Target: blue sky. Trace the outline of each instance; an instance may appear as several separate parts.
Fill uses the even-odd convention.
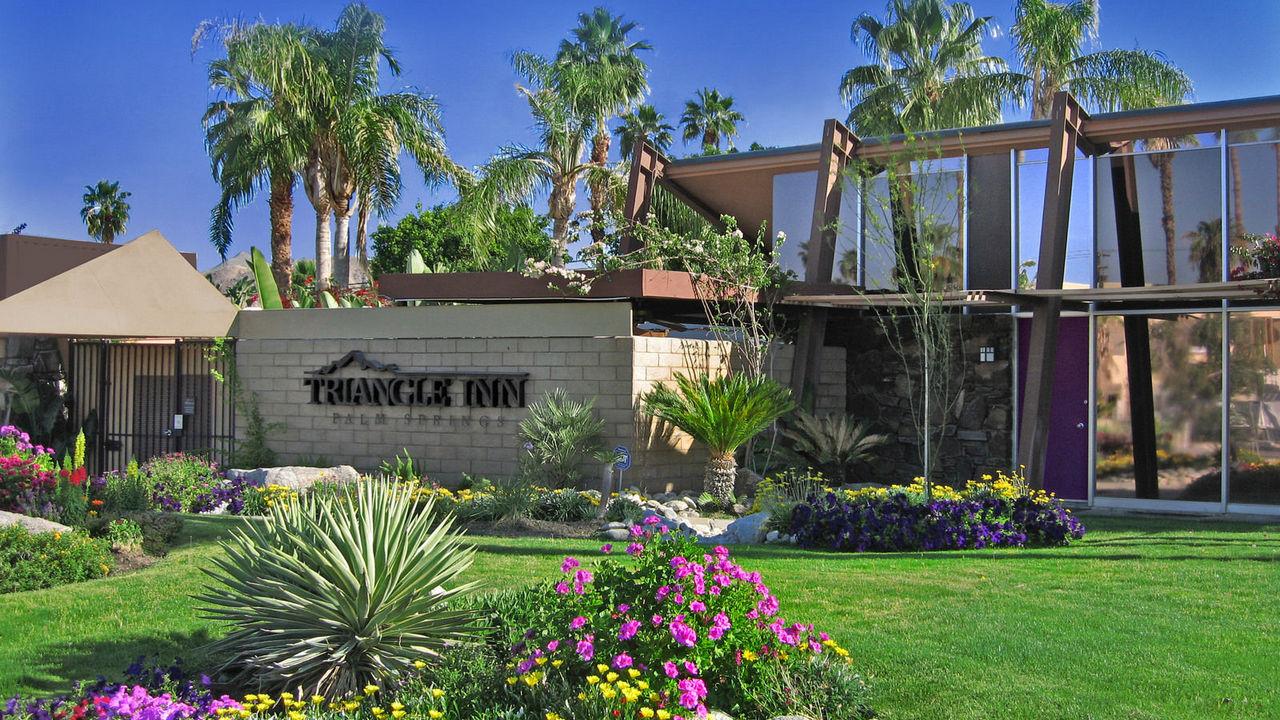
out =
[[[207,240],[208,211],[217,196],[202,143],[200,116],[211,97],[204,82],[210,51],[190,57],[191,31],[202,18],[234,16],[331,24],[344,3],[328,0],[304,3],[257,0],[116,2],[0,0],[0,232],[24,222],[30,234],[86,239],[78,214],[84,185],[107,177],[133,193],[128,239],[157,228],[181,249],[198,252],[202,269],[218,262]],[[685,101],[698,87],[713,86],[735,97],[747,119],[738,144],[786,145],[817,142],[824,117],[845,117],[835,89],[840,73],[863,60],[848,38],[849,24],[860,11],[883,12],[883,2],[753,2],[612,1],[607,7],[641,23],[641,34],[656,47],[650,54],[652,101],[673,123]],[[508,55],[518,48],[550,53],[591,0],[528,2],[370,1],[388,19],[388,36],[407,72],[387,88],[408,84],[437,95],[443,104],[447,141],[456,159],[469,167],[483,162],[499,145],[529,137],[528,113],[514,91]],[[1113,0],[1103,3],[1101,47],[1160,49],[1192,75],[1200,101],[1280,94],[1280,2],[1171,0],[1158,4]],[[260,200],[239,213],[233,252],[267,244],[266,202]],[[295,254],[308,255],[315,221],[300,189],[296,196]],[[426,189],[416,176],[408,177],[404,197],[393,218],[422,201],[429,204],[450,194]],[[980,14],[993,14],[1002,29],[1012,21],[1012,0],[973,3]],[[988,53],[1008,55],[1010,40],[1005,36],[987,40]]]

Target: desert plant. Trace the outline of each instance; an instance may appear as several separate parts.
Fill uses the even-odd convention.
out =
[[[468,593],[478,584],[456,582],[473,562],[474,549],[464,546],[450,516],[432,512],[433,500],[415,504],[414,487],[382,481],[368,481],[346,487],[335,494],[305,495],[296,502],[273,504],[265,522],[246,524],[224,543],[226,554],[213,560],[216,570],[205,570],[215,580],[199,597],[211,618],[231,625],[231,632],[210,649],[230,658],[224,666],[245,687],[339,695],[358,692],[368,684],[379,684],[396,673],[412,671],[415,661],[436,662],[449,644],[471,639],[475,632],[474,613],[453,607],[452,600]]]
[[[379,473],[384,477],[406,483],[426,480],[427,476],[423,469],[423,462],[413,460],[406,447],[389,461],[385,460],[380,464]]]
[[[594,414],[594,400],[578,401],[570,399],[564,390],[557,388],[529,406],[527,417],[519,424],[519,435],[528,453],[529,471],[540,481],[553,487],[563,487],[576,484],[581,478],[580,467],[588,458],[606,459],[603,436],[604,422]]]
[[[136,459],[131,459],[123,473],[111,472],[104,476],[104,485],[101,498],[104,502],[104,510],[112,512],[135,512],[149,510],[152,487],[140,471]]]
[[[800,459],[826,471],[839,483],[847,482],[851,471],[855,465],[869,461],[873,456],[873,451],[889,442],[888,435],[872,433],[870,423],[847,415],[831,414],[820,417],[802,410],[796,412],[793,419],[782,426],[781,433],[789,443],[788,449]]]
[[[236,467],[247,468],[272,467],[278,465],[278,457],[276,452],[269,447],[269,439],[272,434],[285,428],[285,423],[268,421],[260,410],[257,394],[252,392],[241,392],[236,399],[246,420],[244,438],[237,443],[232,461]]]
[[[736,450],[794,407],[790,391],[770,378],[736,373],[714,378],[705,373],[692,377],[677,373],[674,388],[659,384],[642,397],[643,406],[649,414],[677,427],[708,447],[710,454],[704,476],[704,490],[726,507],[734,502],[734,487],[737,471]]]

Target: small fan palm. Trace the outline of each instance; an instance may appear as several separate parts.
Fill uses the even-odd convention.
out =
[[[127,199],[131,196],[130,192],[120,190],[119,183],[102,180],[94,185],[85,187],[81,217],[90,235],[105,244],[112,244],[116,236],[123,233],[130,218],[130,206]]]
[[[845,415],[828,415],[820,417],[803,411],[796,413],[794,419],[781,429],[781,434],[790,444],[790,450],[801,459],[827,472],[839,482],[847,482],[851,466],[871,460],[875,449],[888,444],[890,438],[886,435],[872,433],[870,423]]]
[[[642,104],[632,111],[623,115],[621,124],[615,131],[619,138],[621,156],[625,159],[629,159],[634,145],[641,140],[647,141],[657,150],[665,153],[672,143],[675,127],[665,122],[665,117],[650,104]]]
[[[676,374],[674,388],[660,384],[643,396],[642,403],[649,414],[680,429],[708,447],[710,456],[704,475],[704,490],[724,506],[733,503],[737,467],[735,451],[795,407],[789,390],[768,377],[753,377],[736,373],[712,379],[706,372],[694,377]]]
[[[519,434],[539,474],[553,487],[573,486],[580,478],[579,467],[589,458],[604,459],[603,420],[597,417],[594,411],[594,401],[577,401],[570,399],[564,389],[555,389],[540,400],[530,405],[527,417],[519,424]]]
[[[230,656],[225,668],[241,687],[341,696],[414,668],[415,661],[434,662],[449,645],[475,636],[473,613],[451,607],[452,601],[475,588],[476,584],[455,582],[471,565],[474,553],[452,529],[454,518],[433,513],[433,500],[415,506],[415,486],[368,480],[333,493],[306,495],[294,502],[273,504],[265,522],[242,525],[224,545],[226,553],[212,561],[217,570],[205,570],[216,581],[198,597],[210,618],[230,624],[232,632],[212,645],[211,651]]]
[[[738,124],[744,122],[743,114],[733,108],[734,100],[733,96],[723,95],[716,89],[704,88],[696,92],[694,99],[687,101],[685,109],[680,119],[680,123],[683,128],[682,138],[687,142],[700,137],[703,149],[713,148],[718,151],[722,140],[727,140],[730,148],[733,148],[733,138],[738,134]]]

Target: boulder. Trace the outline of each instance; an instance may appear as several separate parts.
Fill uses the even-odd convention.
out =
[[[608,528],[601,531],[602,537],[614,541],[627,541],[630,537],[628,529]]]
[[[53,521],[10,512],[0,511],[0,527],[21,526],[31,533],[35,534],[51,532],[58,532],[62,533],[71,532],[73,528]]]
[[[766,534],[765,541],[768,543],[774,543],[779,541],[780,535],[779,531],[775,530],[771,530]]]
[[[322,468],[295,466],[287,466],[246,470],[240,469],[227,470],[228,478],[243,478],[257,485],[279,485],[297,491],[303,491],[322,481],[344,484],[358,481],[361,475],[353,468],[347,464],[328,468]]]
[[[770,516],[766,511],[745,516],[732,521],[725,529],[723,534],[726,542],[737,544],[757,544],[763,541],[765,535],[764,524]]]

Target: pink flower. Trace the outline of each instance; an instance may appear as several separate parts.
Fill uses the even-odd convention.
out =
[[[651,623],[655,628],[663,624],[664,620],[662,616],[655,613],[651,618]]]
[[[561,573],[568,573],[572,570],[580,566],[580,564],[578,560],[572,557],[566,557],[562,563],[561,568]]]
[[[649,515],[644,518],[643,523],[645,525],[655,525],[660,523],[660,518],[655,515]]]
[[[636,543],[632,543],[628,545],[626,550],[627,554],[632,556],[636,556],[640,555],[643,551],[643,545]]]
[[[565,595],[569,593],[569,585],[564,581],[559,581],[555,586],[555,591],[561,595]]]
[[[612,665],[614,669],[625,669],[631,667],[633,663],[632,658],[627,653],[623,652],[618,654],[613,658]]]
[[[664,673],[670,678],[674,679],[679,677],[679,672],[678,667],[674,661],[668,661],[663,664]]]
[[[560,640],[552,640],[546,645],[547,652],[555,652],[558,648],[560,644]]]
[[[569,627],[573,630],[577,630],[583,628],[587,623],[587,619],[583,616],[576,616],[571,622]]]
[[[601,546],[600,551],[604,554],[608,554],[612,552],[613,547],[611,543],[607,543]]]
[[[621,641],[626,641],[632,639],[637,633],[640,627],[641,623],[635,620],[631,620],[622,624],[618,633],[618,639]]]
[[[695,630],[680,620],[676,620],[669,624],[669,632],[677,644],[687,647],[693,647],[697,641],[697,636]]]
[[[683,667],[686,673],[690,675],[698,675],[698,669],[695,663],[691,661],[683,661]]]
[[[703,602],[695,600],[690,603],[689,607],[690,611],[696,613],[700,613],[705,612],[706,606]]]
[[[623,603],[618,605],[617,610],[618,614],[626,614],[630,608],[630,604]]]
[[[588,635],[576,644],[576,652],[583,661],[590,661],[594,656],[595,650],[592,635]]]

